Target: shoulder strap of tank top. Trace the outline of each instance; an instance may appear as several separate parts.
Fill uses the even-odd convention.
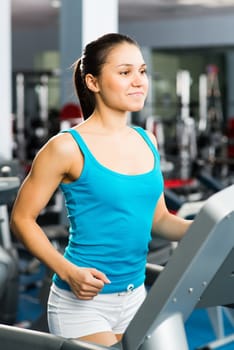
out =
[[[62,130],[61,133],[65,133],[66,132],[70,133],[81,150],[83,154],[88,153],[89,153],[89,150],[86,144],[80,134],[74,129],[70,128],[71,129]]]
[[[158,150],[151,140],[147,133],[143,128],[138,126],[134,126],[133,129],[137,131],[143,138],[146,142],[154,154],[158,157],[159,157],[159,153]]]

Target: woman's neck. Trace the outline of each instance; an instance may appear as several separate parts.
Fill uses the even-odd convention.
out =
[[[112,112],[108,115],[103,113],[102,114],[97,111],[93,111],[95,112],[90,116],[89,121],[90,127],[92,123],[95,128],[97,132],[99,130],[103,132],[114,133],[118,133],[126,131],[128,118],[128,113],[116,113],[114,116]]]

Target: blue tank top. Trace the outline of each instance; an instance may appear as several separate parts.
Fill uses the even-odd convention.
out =
[[[155,208],[163,190],[163,179],[160,168],[160,155],[145,131],[139,127],[133,128],[141,135],[154,154],[154,166],[152,170],[143,174],[127,175],[113,171],[99,163],[90,151],[80,134],[74,129],[63,131],[71,134],[82,152],[84,159],[84,164],[80,177],[72,183],[61,183],[60,187],[64,195],[68,218],[70,222],[69,241],[64,254],[65,258],[78,266],[95,268],[106,274],[111,283],[104,286],[102,293],[111,293],[125,291],[132,287],[136,288],[145,282],[145,268],[149,243],[151,239],[151,228]],[[63,281],[55,273],[53,280],[58,287],[70,290],[69,285]]]

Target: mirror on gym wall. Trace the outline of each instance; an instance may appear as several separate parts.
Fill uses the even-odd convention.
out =
[[[159,115],[163,120],[172,118],[178,114],[180,110],[180,105],[177,94],[177,75],[178,71],[184,70],[189,72],[191,77],[190,88],[190,115],[197,120],[199,112],[199,77],[203,74],[207,74],[208,65],[214,65],[219,69],[217,74],[221,96],[221,100],[224,117],[226,114],[227,106],[226,108],[227,73],[226,58],[229,51],[228,49],[215,48],[191,49],[185,48],[187,49],[154,50],[152,54],[152,70],[153,74],[152,79],[152,88],[154,97],[152,100],[154,101],[153,106],[154,115]]]
[[[151,84],[151,109],[154,120],[162,122],[167,145],[171,142],[174,143],[177,121],[184,118],[184,113],[193,119],[197,128],[200,121],[203,105],[204,103],[206,109],[214,109],[222,130],[230,114],[230,89],[231,85],[228,81],[229,73],[233,65],[230,64],[232,56],[234,60],[233,48],[204,48],[200,49],[194,48],[186,48],[182,49],[166,49],[162,50],[156,49],[152,51]],[[206,92],[201,84],[201,78],[205,76],[206,80]],[[185,74],[181,75],[181,73],[187,73],[187,79]]]

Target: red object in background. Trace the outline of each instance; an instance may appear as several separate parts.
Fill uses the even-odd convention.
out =
[[[83,117],[81,108],[78,104],[72,103],[68,103],[64,105],[60,112],[59,116],[61,128],[62,129],[75,126],[83,121]]]
[[[226,134],[228,138],[228,157],[230,158],[234,158],[234,118],[230,118],[228,121],[227,126],[227,130]]]
[[[208,66],[207,64],[206,70],[208,74],[212,73],[216,75],[219,73],[219,69],[217,65],[213,64],[209,64]]]
[[[59,117],[61,121],[64,120],[78,119],[82,118],[82,112],[80,106],[74,103],[68,103],[64,105],[60,112]]]
[[[174,188],[178,188],[188,185],[192,185],[194,183],[194,179],[178,179],[174,178],[176,179],[165,179],[164,181],[165,187],[170,189]]]

